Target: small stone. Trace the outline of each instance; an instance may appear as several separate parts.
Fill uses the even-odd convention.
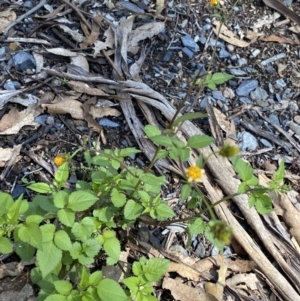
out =
[[[199,76],[200,74],[200,76],[205,74],[206,72],[205,66],[203,64],[199,63],[197,63],[196,66],[197,70],[200,70]]]
[[[227,87],[226,87],[223,92],[223,96],[228,99],[233,99],[235,96],[235,94],[233,90]]]
[[[252,100],[261,101],[263,101],[267,99],[268,97],[268,95],[266,91],[260,87],[257,87],[255,90],[250,93],[250,96]]]
[[[272,84],[270,83],[269,82],[268,87],[270,93],[274,93],[275,92]]]
[[[4,87],[3,85],[4,89],[9,90],[16,90],[16,89],[14,85],[11,81],[7,81],[4,85]]]
[[[173,52],[172,50],[167,50],[167,51],[164,56],[162,60],[164,62],[169,62],[172,56]]]
[[[245,96],[249,95],[249,93],[258,87],[258,81],[256,80],[246,80],[242,82],[236,90],[236,94],[239,96]]]
[[[231,55],[230,59],[233,61],[237,60],[238,58],[239,57],[235,54]]]
[[[224,97],[220,91],[214,91],[213,90],[212,95],[216,100],[219,100],[223,102],[227,102],[226,98]]]
[[[200,101],[199,106],[200,104],[200,108],[206,109],[206,108],[208,104],[209,100],[207,96],[206,96]]]
[[[286,87],[286,84],[284,80],[280,78],[281,79],[276,80],[276,82],[275,87],[281,90],[285,87]]]
[[[104,127],[114,127],[112,128],[120,127],[120,124],[110,120],[108,118],[104,117],[99,119],[99,124]]]
[[[271,66],[266,66],[265,69],[266,72],[270,74],[272,74],[276,72],[276,70]]]
[[[238,64],[240,67],[244,65],[247,65],[247,61],[248,63],[247,59],[243,58],[241,58],[238,60]]]
[[[207,40],[204,36],[200,36],[199,38],[199,42],[204,45],[205,44]]]
[[[213,48],[216,47],[220,48],[224,48],[224,44],[223,43],[212,38],[211,37],[209,45]]]
[[[280,126],[280,122],[277,115],[273,114],[272,113],[269,117],[269,120],[274,124],[278,126]]]
[[[273,147],[273,145],[267,140],[263,138],[258,141],[264,146],[267,147]]]
[[[229,71],[232,75],[239,76],[246,76],[247,74],[246,72],[240,69],[229,69]]]
[[[299,106],[294,101],[290,101],[292,102],[289,102],[288,108],[293,112],[297,112],[299,110]]]
[[[1,47],[0,50],[0,58],[4,57],[6,54],[6,47]]]
[[[235,48],[234,47],[233,45],[229,44],[227,44],[226,47],[229,52],[233,52]]]
[[[238,139],[241,140],[242,140],[239,144],[240,149],[243,151],[253,151],[257,149],[258,147],[258,142],[255,136],[254,136],[248,132],[245,131],[241,133],[238,133]]]
[[[226,58],[231,56],[229,52],[228,53],[225,49],[221,49],[219,53],[219,58],[222,58],[220,59],[225,58]]]
[[[30,1],[25,1],[23,4],[24,7],[30,9],[33,7],[33,3]]]
[[[300,135],[300,125],[291,121],[289,124],[290,129],[297,135]]]
[[[25,195],[27,192],[27,188],[25,186],[21,186],[17,184],[14,187],[14,188],[12,192],[12,197],[13,199],[17,199],[19,197],[23,194]]]
[[[197,248],[195,250],[195,255],[201,258],[204,258],[205,256],[205,248],[202,242],[200,242],[197,246]]]
[[[194,51],[193,53],[189,48],[185,47],[182,49],[182,52],[191,59],[194,55]]]
[[[212,26],[211,24],[205,24],[201,29],[204,31],[210,30]]]
[[[259,55],[261,51],[259,49],[255,49],[252,53],[250,57],[254,58],[258,56]]]
[[[261,107],[265,108],[269,106],[269,104],[268,100],[256,100],[257,105],[259,105]]]
[[[298,124],[300,124],[300,115],[296,115],[295,117],[294,115],[294,121]]]
[[[253,103],[249,98],[245,97],[240,97],[239,100],[241,102],[244,104],[253,104]]]
[[[26,52],[22,51],[21,51],[12,56],[12,57],[15,68],[19,71],[25,71],[28,69],[35,69],[36,66],[34,57],[30,54]]]
[[[198,45],[193,39],[190,35],[186,35],[182,37],[181,36],[181,40],[184,46],[188,48],[192,51],[195,52],[199,51],[199,47]]]
[[[281,95],[278,93],[276,93],[275,96],[277,101],[280,102],[282,101]]]

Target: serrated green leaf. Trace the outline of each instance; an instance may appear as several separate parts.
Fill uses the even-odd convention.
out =
[[[27,243],[20,241],[19,241],[15,243],[15,250],[19,257],[24,261],[29,262],[33,258],[36,251],[36,248],[35,248]]]
[[[100,242],[95,239],[89,239],[84,242],[83,241],[82,248],[83,252],[89,257],[91,258],[96,256],[99,253],[101,246]]]
[[[191,236],[196,235],[203,233],[203,232],[205,228],[205,224],[202,218],[197,218],[196,220],[188,225],[188,232],[189,232]]]
[[[246,181],[250,180],[253,176],[253,170],[251,166],[248,162],[246,162],[240,158],[238,157],[234,157],[236,158],[232,158],[231,160],[233,164],[234,168],[238,174],[242,181]]]
[[[34,223],[39,224],[43,221],[44,218],[42,216],[36,215],[31,215],[27,217],[26,220],[26,224]]]
[[[139,289],[140,283],[140,278],[132,276],[133,277],[129,277],[122,280],[122,284],[123,283],[130,289],[131,293],[131,295],[134,294],[136,294]]]
[[[20,196],[12,205],[9,209],[8,214],[7,212],[7,217],[11,224],[17,224],[21,214],[22,215],[23,214],[28,210],[29,206],[28,202],[22,199],[22,196]]]
[[[36,192],[44,194],[50,193],[54,191],[54,189],[53,185],[47,184],[48,183],[44,183],[40,182],[42,183],[34,183],[27,186],[27,188],[28,188]]]
[[[83,253],[84,254],[80,254],[78,258],[79,263],[82,265],[88,265],[93,263],[94,262],[94,258],[92,257],[90,257]]]
[[[95,195],[89,192],[85,191],[74,191],[69,197],[69,201],[67,207],[74,211],[82,211],[86,210],[96,203],[96,201],[99,199]]]
[[[56,229],[54,224],[47,224],[40,226],[40,228],[42,235],[42,242],[45,243],[53,240],[54,234]]]
[[[160,203],[155,209],[158,216],[157,218],[160,220],[164,220],[171,217],[175,216],[175,214],[171,207],[165,203]]]
[[[7,214],[9,210],[14,203],[13,199],[10,195],[6,193],[0,192],[0,216]]]
[[[166,158],[168,154],[168,151],[164,149],[160,149],[157,154],[156,158],[159,159]]]
[[[133,148],[124,148],[126,149],[122,149],[120,152],[120,157],[125,157],[130,156],[137,153],[140,153],[141,151],[137,149]]]
[[[70,227],[74,224],[75,218],[75,214],[72,210],[68,209],[61,209],[57,212],[57,216],[60,222],[66,226]]]
[[[55,233],[54,238],[54,242],[55,244],[59,249],[67,251],[71,249],[72,245],[70,238],[66,231],[62,230],[59,230]]]
[[[68,300],[67,300],[66,296],[58,294],[53,294],[45,298],[44,301],[70,301]]]
[[[192,148],[203,148],[209,145],[214,142],[214,138],[206,135],[196,135],[191,137],[190,137],[187,143],[187,147],[188,146]]]
[[[65,207],[67,205],[69,196],[69,195],[70,194],[65,191],[62,190],[58,192],[54,195],[54,197],[53,201],[55,206],[60,209]]]
[[[97,286],[100,282],[101,281],[103,276],[102,271],[96,271],[92,273],[89,277],[89,285],[93,286]]]
[[[90,275],[86,267],[84,266],[83,266],[81,271],[79,287],[81,290],[84,289],[86,289],[89,285],[89,277]]]
[[[11,253],[13,250],[13,246],[12,242],[7,238],[5,237],[0,237],[0,253],[7,254]]]
[[[128,220],[134,220],[141,215],[143,211],[143,207],[139,204],[132,200],[128,200],[124,208],[124,217]]]
[[[256,197],[255,207],[258,212],[258,213],[263,214],[269,213],[273,211],[272,205],[272,201],[269,196],[265,195],[261,195]]]
[[[156,136],[161,135],[161,131],[155,126],[151,125],[146,125],[144,129],[144,131],[149,138]]]
[[[234,78],[234,75],[229,74],[221,72],[217,72],[217,73],[212,74],[212,76],[211,80],[216,84],[220,84],[224,83],[233,78]]]
[[[150,260],[149,258],[147,265],[143,266],[143,270],[145,278],[149,281],[159,281],[162,277],[162,276],[166,274],[168,270],[169,262],[168,260],[159,258],[151,258]]]
[[[73,259],[78,259],[82,251],[82,248],[80,243],[79,242],[75,242],[72,246],[70,250],[69,250],[71,255]]]
[[[69,281],[63,280],[57,280],[59,281],[55,281],[54,284],[56,290],[59,294],[63,295],[67,295],[72,289],[72,285]]]
[[[114,264],[118,261],[121,253],[121,249],[119,240],[117,238],[113,237],[112,238],[106,239],[103,246],[105,251],[109,257],[110,257],[115,261]]]
[[[44,278],[52,272],[57,266],[60,262],[62,258],[62,251],[56,247],[54,243],[50,241],[51,242],[43,243],[42,250],[39,249],[36,256],[38,265],[41,271],[43,278]]]
[[[169,136],[161,135],[156,135],[158,136],[154,136],[150,138],[153,143],[159,146],[172,147],[173,145],[172,140]]]
[[[53,197],[51,196],[42,195],[38,195],[35,197],[35,201],[38,206],[42,209],[47,212],[52,212],[54,213],[58,211],[58,208],[54,206],[53,199]]]
[[[18,231],[18,237],[23,241],[28,243],[34,247],[39,248],[39,250],[42,246],[42,235],[39,226],[36,224],[32,223],[30,224],[25,226],[21,226]]]
[[[104,240],[109,239],[115,237],[116,237],[116,232],[112,230],[107,230],[103,232],[103,236]]]
[[[100,298],[104,301],[127,301],[128,299],[127,295],[126,294],[119,284],[115,281],[111,279],[103,279],[99,284],[97,287],[97,291]]]
[[[95,226],[94,219],[91,217],[85,217],[78,223],[74,223],[74,224],[72,228],[72,232],[76,238],[77,238],[82,241],[84,241],[91,237],[92,234]]]
[[[61,166],[59,166],[54,176],[55,181],[60,185],[64,185],[67,180],[68,180],[69,176],[69,164],[68,162],[64,162]]]
[[[284,177],[285,171],[284,161],[282,160],[280,163],[278,168],[277,171],[273,174],[272,178],[274,181],[278,181],[279,182],[283,181]]]
[[[114,206],[118,208],[123,206],[126,202],[126,198],[125,194],[121,193],[115,188],[114,187],[111,193],[111,200]]]
[[[180,123],[187,120],[192,120],[196,119],[203,118],[207,117],[209,115],[202,113],[198,112],[194,112],[192,113],[187,113],[177,118],[173,124],[173,126],[177,126]]]

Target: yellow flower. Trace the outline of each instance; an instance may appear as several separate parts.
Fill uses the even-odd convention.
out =
[[[216,6],[219,2],[219,0],[209,0],[210,7],[211,6]]]
[[[186,175],[188,179],[188,182],[201,182],[204,174],[205,173],[204,170],[197,166],[190,166],[186,171]]]
[[[224,157],[232,157],[238,155],[240,151],[239,147],[235,145],[225,144],[224,144],[221,149],[220,148],[219,154]]]
[[[58,155],[54,158],[54,162],[57,166],[61,166],[61,165],[69,160],[69,159],[68,155],[64,154],[60,154]]]

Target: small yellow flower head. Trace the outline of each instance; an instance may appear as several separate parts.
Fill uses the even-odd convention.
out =
[[[209,0],[210,7],[211,5],[212,7],[218,5],[219,1],[220,0]]]
[[[61,166],[64,163],[68,161],[69,161],[69,159],[68,155],[64,154],[60,154],[58,155],[54,158],[54,162],[57,166]]]
[[[211,226],[210,231],[213,235],[216,240],[225,245],[227,245],[231,242],[232,232],[232,228],[231,228],[225,223],[221,221],[214,221]]]
[[[190,166],[186,171],[186,175],[188,179],[188,182],[201,182],[204,174],[205,172],[204,170],[197,166]]]
[[[240,150],[238,146],[228,144],[224,144],[222,148],[220,150],[219,154],[224,157],[228,157],[227,158],[235,156],[239,154]]]

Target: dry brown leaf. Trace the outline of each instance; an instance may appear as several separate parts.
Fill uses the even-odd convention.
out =
[[[159,15],[161,13],[165,6],[165,0],[156,0],[156,15]]]
[[[0,279],[2,279],[5,277],[15,277],[20,275],[23,270],[24,267],[22,263],[14,262],[8,262],[10,263],[2,264],[0,266]]]
[[[75,119],[84,119],[83,115],[82,104],[82,103],[76,100],[72,99],[64,99],[64,100],[56,103],[44,104],[40,105],[45,109],[46,108],[48,109],[48,113],[53,114],[69,114]],[[118,117],[121,113],[117,110],[113,108],[105,107],[106,108],[100,107],[91,106],[90,111],[91,115],[95,118],[100,118],[106,116],[113,116]]]
[[[21,128],[26,125],[37,127],[38,125],[39,124],[34,121],[34,118],[40,114],[41,114],[42,110],[40,107],[32,106],[31,106],[26,109],[22,111],[18,111],[16,108],[12,108],[8,113],[4,115],[0,121],[0,135],[9,135],[18,133]]]
[[[201,292],[199,288],[195,288],[182,283],[183,282],[179,278],[173,279],[166,277],[165,277],[162,285],[164,289],[168,289],[171,293],[174,298],[175,299],[181,301],[217,301],[217,299],[213,296],[207,293]]]
[[[79,42],[79,43],[84,41],[85,39],[85,37],[80,33],[76,30],[73,30],[68,27],[69,26],[62,25],[58,25],[64,32],[70,34],[74,41]]]
[[[4,167],[5,166],[5,162],[9,161],[10,160],[13,153],[14,153],[15,147],[13,148],[0,148],[0,157],[1,159],[0,163],[0,167]],[[18,155],[17,153],[16,155]]]
[[[73,52],[67,49],[61,48],[56,48],[48,49],[46,48],[47,51],[53,54],[58,55],[69,57],[74,57],[78,55],[76,52]]]
[[[227,118],[221,111],[216,108],[213,108],[214,113],[217,120],[218,124],[221,128],[226,134],[226,138],[227,137],[230,135],[236,135],[236,130],[235,125],[233,121],[229,119],[229,121]]]
[[[92,25],[92,29],[90,35],[83,41],[85,42],[80,43],[80,48],[84,49],[91,45],[95,44],[94,43],[97,39],[99,35],[99,28],[100,28],[98,24],[100,24],[102,17],[100,16],[95,16],[95,18],[97,22],[94,21]]]
[[[192,268],[192,267],[182,263],[171,262],[169,265],[168,272],[176,272],[182,277],[186,278],[190,280],[196,281],[200,281],[201,275],[199,274],[201,273],[196,270]]]
[[[76,66],[81,68],[87,72],[89,72],[89,64],[86,58],[82,55],[78,54],[77,56],[73,57],[70,58],[71,62],[71,64],[75,65]]]
[[[224,25],[222,25],[220,32],[219,38],[233,45],[240,47],[246,47],[250,45],[250,43],[242,40],[238,39],[235,34],[231,31]],[[221,25],[220,21],[215,20],[213,23],[214,27],[213,29],[215,34],[217,35],[219,31]]]
[[[3,33],[7,26],[9,26],[14,20],[15,22],[16,16],[15,12],[9,9],[1,12],[0,13],[0,34]]]
[[[110,95],[103,92],[102,90],[95,88],[90,87],[87,83],[85,83],[77,81],[68,81],[67,84],[70,88],[77,92],[89,94],[87,95],[102,96],[110,97]]]
[[[113,30],[109,27],[104,33],[105,38],[106,36],[105,42],[100,41],[96,41],[94,44],[94,52],[93,57],[95,57],[102,51],[100,50],[105,50],[108,48],[113,49],[115,41],[114,36]]]
[[[259,278],[257,277],[255,273],[247,273],[249,274],[243,273],[245,274],[237,274],[228,279],[227,278],[226,284],[231,287],[244,294],[245,294],[249,289],[253,291],[258,289],[257,288],[256,282],[260,282]]]
[[[36,13],[35,18],[43,19],[47,19],[49,20],[57,17],[60,12],[60,11],[67,5],[63,4],[61,5],[54,10],[48,14],[39,16],[39,14],[38,16]]]
[[[163,22],[152,22],[154,23],[149,23],[141,26],[132,31],[128,38],[127,47],[128,45],[128,52],[135,54],[138,52],[139,48],[138,43],[143,40],[149,38],[151,38],[156,35],[163,31],[165,28],[165,23]]]
[[[205,283],[205,288],[206,292],[214,296],[217,300],[221,300],[220,299],[223,294],[226,280],[227,267],[224,262],[224,258],[221,254],[220,256],[219,254],[218,259],[221,261],[220,268],[218,271],[218,281],[217,283],[213,283],[209,282]]]
[[[22,92],[21,90],[15,91],[8,91],[4,90],[6,91],[0,91],[0,111],[6,103],[9,102],[10,99],[15,96],[21,93]]]
[[[289,38],[285,37],[280,37],[272,34],[272,35],[266,37],[262,37],[258,39],[261,41],[268,42],[277,42],[282,44],[282,43],[294,45],[300,45],[300,41],[298,40],[293,40]]]

